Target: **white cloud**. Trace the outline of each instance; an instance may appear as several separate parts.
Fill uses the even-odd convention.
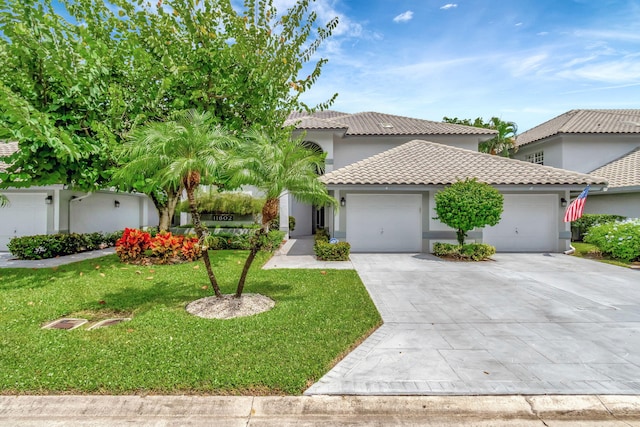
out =
[[[514,25],[517,27],[519,27],[523,25],[523,23],[521,22],[519,22]]]
[[[543,32],[539,32],[535,35],[541,36],[545,36],[549,34],[549,32],[545,31],[541,31]]]
[[[407,11],[394,17],[393,21],[397,23],[405,22],[410,21],[413,17],[413,12],[409,10]]]
[[[583,79],[615,84],[634,84],[638,83],[640,72],[640,62],[635,58],[623,58],[621,60],[591,64],[565,71],[559,73],[559,76],[572,79]]]
[[[447,10],[453,8],[457,8],[458,5],[454,3],[449,3],[440,7],[441,10]]]
[[[545,62],[549,55],[544,53],[537,54],[522,58],[517,58],[511,61],[509,65],[514,76],[520,76],[532,73],[540,70],[545,64]]]

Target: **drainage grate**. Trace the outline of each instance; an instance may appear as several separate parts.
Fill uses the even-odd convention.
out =
[[[92,326],[87,329],[90,330],[106,327],[111,326],[127,321],[131,320],[131,318],[114,318],[110,319],[107,319],[99,322]]]
[[[71,330],[79,327],[83,325],[89,321],[87,319],[75,318],[61,318],[49,323],[42,327],[42,329],[56,329]]]

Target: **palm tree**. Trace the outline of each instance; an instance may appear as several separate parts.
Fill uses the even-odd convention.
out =
[[[228,157],[228,153],[237,145],[237,140],[229,133],[212,123],[212,114],[189,110],[178,114],[174,121],[150,123],[136,130],[131,134],[122,154],[130,161],[116,173],[119,179],[135,178],[141,176],[149,176],[149,171],[154,171],[153,177],[162,188],[184,189],[187,196],[194,226],[198,238],[203,242],[207,229],[202,225],[196,202],[195,193],[200,184],[214,184],[220,177],[220,172]],[[217,297],[222,297],[206,248],[203,252],[203,260],[214,292]]]
[[[496,130],[498,133],[495,137],[479,144],[479,151],[495,155],[498,154],[502,156],[508,157],[511,149],[515,148],[515,138],[517,131],[517,126],[515,122],[504,121],[497,117],[492,117],[487,124],[487,128]]]
[[[229,164],[234,184],[252,185],[264,194],[266,200],[262,210],[261,227],[251,239],[251,248],[238,283],[235,296],[239,298],[242,294],[248,272],[269,231],[269,223],[278,216],[280,198],[284,192],[288,192],[301,202],[313,204],[317,206],[335,205],[335,199],[328,195],[327,189],[318,179],[317,171],[323,170],[325,155],[305,146],[301,139],[291,139],[290,134],[285,133],[272,137],[261,131],[253,129],[244,134],[244,142],[241,148],[242,156]]]

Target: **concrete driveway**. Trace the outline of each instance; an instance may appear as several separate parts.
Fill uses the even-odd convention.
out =
[[[464,394],[640,394],[640,272],[560,254],[497,254],[493,261],[478,263],[445,262],[426,254],[352,254],[352,261],[383,317],[385,324],[308,390],[305,394]]]

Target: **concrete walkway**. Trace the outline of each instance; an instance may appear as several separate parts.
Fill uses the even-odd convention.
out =
[[[493,261],[478,263],[447,262],[426,254],[352,254],[351,259],[386,323],[308,390],[305,394],[411,395],[602,394],[640,394],[640,272],[561,254],[497,254]]]
[[[115,253],[114,247],[100,250],[83,252],[81,253],[40,260],[22,260],[14,259],[10,252],[0,252],[0,268],[49,268],[89,259],[97,258]]]

